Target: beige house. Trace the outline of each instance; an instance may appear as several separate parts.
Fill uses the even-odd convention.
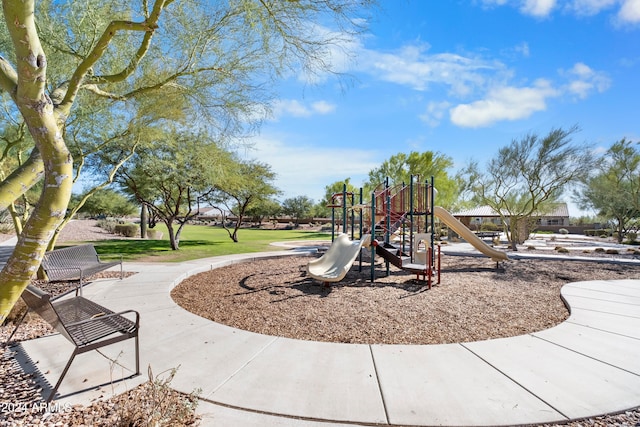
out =
[[[473,230],[477,230],[485,223],[492,223],[500,227],[503,225],[499,214],[489,206],[482,206],[475,208],[458,212],[452,215],[461,221],[464,225]],[[536,226],[548,227],[546,226],[557,227],[569,226],[569,213],[567,203],[558,203],[554,210],[544,215],[537,219]]]

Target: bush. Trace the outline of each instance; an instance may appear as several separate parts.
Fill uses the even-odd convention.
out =
[[[534,246],[527,246],[527,250],[536,250],[536,247]]]
[[[563,247],[556,247],[555,250],[559,253],[569,253],[569,250]]]
[[[496,224],[492,222],[488,221],[484,222],[483,222],[480,227],[480,231],[497,231],[499,230],[499,226]]]
[[[559,232],[559,234],[565,235],[569,234],[569,231],[568,230],[564,228],[560,228],[558,232]]]
[[[100,229],[101,228],[107,232],[107,233],[114,234],[115,232],[116,225],[118,225],[118,222],[113,219],[101,219],[97,221],[97,225]]]
[[[13,234],[15,233],[15,229],[12,223],[2,222],[0,222],[0,234]]]
[[[139,230],[139,226],[136,224],[130,223],[126,223],[128,224],[119,224],[115,225],[115,234],[119,234],[124,236],[127,237],[135,237],[137,234]]]
[[[630,244],[632,244],[636,242],[638,236],[636,232],[628,232],[626,235],[627,239]]]
[[[607,254],[619,254],[619,251],[616,249],[608,249],[604,252]]]
[[[175,376],[177,368],[170,370],[167,378],[154,377],[150,365],[148,369],[149,380],[135,390],[117,397],[119,417],[117,426],[155,426],[160,427],[189,426],[196,425],[199,420],[199,416],[195,414],[198,402],[198,396],[201,392],[200,388],[187,395],[178,392],[172,389],[171,382]]]
[[[594,252],[599,253],[604,253],[605,251],[605,249],[603,248],[596,248],[595,247]]]

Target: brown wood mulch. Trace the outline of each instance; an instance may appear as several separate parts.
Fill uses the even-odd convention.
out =
[[[529,260],[507,261],[500,270],[487,258],[442,256],[441,283],[429,289],[413,275],[392,267],[387,277],[384,264],[377,264],[375,282],[370,282],[370,264],[364,262],[360,273],[357,262],[344,280],[327,287],[307,277],[305,269],[310,257],[301,256],[263,260],[229,266],[192,276],[181,283],[172,292],[172,297],[182,307],[201,316],[223,324],[254,332],[298,339],[348,343],[387,344],[434,344],[464,342],[520,335],[549,328],[565,320],[569,313],[560,297],[560,288],[567,283],[586,280],[630,278],[640,279],[640,266],[633,266],[585,262]]]

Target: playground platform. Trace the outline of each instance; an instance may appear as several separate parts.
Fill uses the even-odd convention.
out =
[[[260,426],[305,427],[393,425],[414,426],[445,425],[512,425],[545,423],[594,416],[640,406],[640,280],[591,281],[566,284],[561,293],[571,308],[570,319],[551,329],[516,337],[458,344],[432,345],[378,345],[344,344],[302,341],[247,332],[205,320],[177,306],[170,297],[171,288],[190,275],[226,265],[300,251],[288,251],[218,257],[176,264],[125,263],[125,270],[139,273],[123,280],[100,280],[86,287],[83,295],[114,310],[135,309],[141,313],[140,350],[143,372],[151,365],[154,375],[178,367],[172,388],[188,393],[200,388],[202,426],[256,427]],[[147,379],[146,375],[129,379],[133,358],[133,343],[123,343],[77,357],[62,384],[58,404],[87,404],[134,387]],[[48,383],[55,383],[72,349],[62,336],[53,335],[20,343],[19,357],[26,369],[35,369]]]

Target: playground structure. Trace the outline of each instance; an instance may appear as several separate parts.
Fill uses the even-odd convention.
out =
[[[490,247],[442,207],[434,205],[436,191],[433,184],[433,176],[430,181],[420,182],[412,176],[409,183],[390,186],[388,180],[372,192],[370,203],[363,203],[363,192],[360,188],[359,199],[356,204],[355,194],[343,187],[343,192],[334,194],[328,207],[332,207],[332,245],[322,257],[309,263],[306,270],[311,277],[324,283],[337,282],[342,280],[364,248],[371,248],[371,283],[375,278],[375,255],[384,259],[388,276],[390,265],[415,274],[431,288],[433,282],[440,284],[440,271],[441,257],[440,246],[435,244],[435,216],[482,253],[497,262],[508,259],[506,253]],[[342,209],[342,233],[335,239],[336,209]],[[358,219],[359,240],[355,240],[356,214]],[[360,269],[362,269],[362,255],[360,258]],[[349,240],[349,228],[351,236]]]

